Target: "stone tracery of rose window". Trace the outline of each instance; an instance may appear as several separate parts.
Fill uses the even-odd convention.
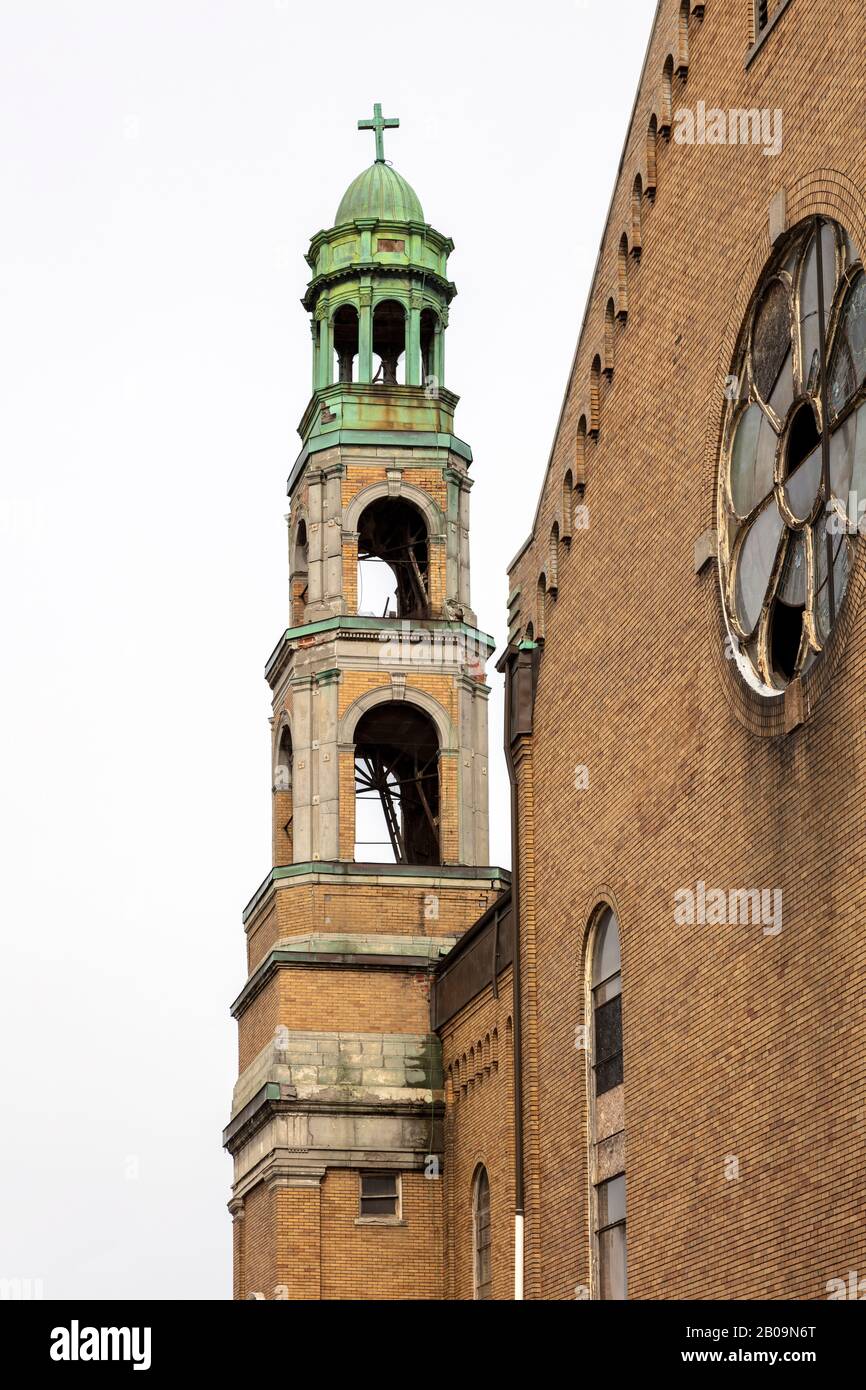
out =
[[[731,374],[718,485],[719,565],[726,621],[739,667],[750,684],[764,694],[776,694],[811,667],[825,646],[844,601],[858,537],[858,522],[866,513],[866,281],[858,250],[842,227],[827,219],[810,219],[791,231],[765,271],[745,323]]]

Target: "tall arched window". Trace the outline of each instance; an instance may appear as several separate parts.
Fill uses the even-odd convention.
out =
[[[589,1166],[593,1175],[593,1254],[595,1270],[594,1285],[595,1297],[602,1300],[623,1300],[627,1297],[626,1232],[625,1119],[623,1094],[622,991],[619,928],[613,909],[605,907],[596,924],[591,950],[590,975],[592,1021],[591,1058],[592,1094],[592,1141]]]
[[[473,1186],[473,1236],[474,1258],[474,1299],[479,1300],[492,1300],[491,1241],[490,1188],[486,1169],[482,1164],[476,1171]]]
[[[595,1096],[597,1097],[623,1082],[623,1070],[620,947],[617,918],[609,907],[604,913],[598,924],[593,952],[592,979],[593,1043],[592,1049]]]

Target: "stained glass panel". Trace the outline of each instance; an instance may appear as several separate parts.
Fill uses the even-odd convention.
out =
[[[796,467],[785,481],[784,486],[785,499],[793,515],[800,521],[805,521],[813,510],[821,479],[822,456],[820,444]]]
[[[866,377],[866,277],[862,273],[855,282],[847,297],[839,326],[829,376],[829,397],[831,409],[835,415],[839,413]]]
[[[740,626],[745,633],[751,633],[757,622],[766,597],[783,527],[783,521],[775,501],[771,501],[752,523],[736,562],[735,605]]]
[[[790,606],[806,605],[806,587],[807,571],[805,546],[802,534],[791,537],[788,545],[779,585],[779,597],[786,604]]]
[[[763,401],[768,399],[777,381],[780,370],[790,349],[790,303],[788,293],[781,281],[773,280],[764,295],[756,312],[752,336],[752,368],[755,385]]]
[[[818,315],[817,238],[812,234],[801,272],[799,302],[800,310],[801,376],[801,390],[812,391],[817,389],[819,378],[819,354],[820,344]],[[822,248],[825,314],[825,329],[829,319],[835,285],[836,274],[835,261],[835,238],[833,230],[829,224],[825,224],[822,230]]]
[[[783,423],[794,398],[793,357],[791,350],[786,355],[775,386],[769,398],[769,404],[779,419]]]
[[[832,494],[846,505],[852,480],[854,460],[856,427],[857,423],[856,416],[851,415],[836,428],[830,439],[830,484]]]
[[[851,481],[851,489],[854,493],[858,509],[862,501],[864,505],[862,510],[866,512],[866,403],[860,406],[854,414],[856,429],[853,467]]]
[[[829,588],[827,581],[827,534],[823,516],[815,525],[815,556],[816,590],[815,616],[817,629],[822,642],[827,640],[831,630]],[[852,551],[850,541],[845,534],[832,535],[835,612],[840,609],[848,583]]]
[[[744,411],[736,427],[731,456],[730,483],[733,506],[739,516],[746,516],[772,492],[774,460],[777,438],[762,408],[754,403]]]

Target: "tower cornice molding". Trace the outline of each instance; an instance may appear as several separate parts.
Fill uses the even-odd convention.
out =
[[[378,641],[386,644],[390,637],[397,643],[422,643],[427,639],[441,642],[451,639],[456,645],[461,639],[492,654],[496,647],[493,637],[470,625],[448,619],[427,619],[423,623],[402,619],[375,618],[359,615],[339,615],[285,631],[266,664],[265,676],[273,690],[281,678],[294,652],[303,645],[312,646],[316,637],[326,641]],[[309,688],[314,674],[306,673],[292,678],[292,687]],[[408,662],[407,670],[414,669],[415,662]]]
[[[393,884],[431,890],[443,885],[456,886],[480,893],[510,885],[511,877],[510,871],[497,866],[463,865],[433,865],[379,864],[337,860],[321,860],[274,867],[256,891],[243,912],[243,922],[247,931],[252,931],[257,914],[269,905],[274,892],[300,885],[305,888],[318,883],[331,883],[339,879],[351,886],[373,886],[386,889]]]
[[[385,263],[374,260],[352,262],[321,272],[312,279],[300,303],[309,313],[318,312],[319,305],[332,288],[346,282],[357,281],[363,274],[392,281],[396,279],[410,280],[410,288],[406,295],[417,291],[414,282],[432,291],[436,289],[447,307],[459,293],[454,283],[431,268],[417,262]],[[429,292],[430,303],[436,302],[436,296]],[[389,297],[393,295],[393,289],[389,287]]]
[[[325,434],[313,436],[305,444],[294,464],[287,483],[287,496],[292,497],[311,456],[324,450],[339,449],[377,450],[386,448],[397,453],[404,450],[412,453],[411,463],[422,463],[417,451],[429,452],[433,457],[428,461],[441,465],[452,455],[462,458],[470,465],[473,460],[470,446],[453,434],[423,430],[387,431],[374,430],[336,429]],[[352,462],[364,462],[366,456],[359,453]],[[371,462],[379,462],[374,452],[368,456]]]

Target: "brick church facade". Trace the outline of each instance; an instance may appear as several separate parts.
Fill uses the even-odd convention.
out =
[[[236,1002],[240,1069],[225,1143],[233,1157],[235,1296],[287,1299],[808,1299],[849,1296],[851,1270],[866,1274],[866,965],[863,778],[866,678],[866,306],[866,161],[862,10],[823,0],[660,0],[531,534],[509,567],[508,644],[489,674],[494,641],[478,630],[470,599],[470,447],[459,438],[445,363],[451,241],[426,223],[414,190],[383,159],[386,118],[373,116],[377,160],[346,191],[333,227],[314,236],[308,255],[314,390],[300,427],[303,448],[289,480],[291,618],[266,670],[273,695],[273,869],[245,911],[249,977]],[[513,871],[486,863],[489,680],[505,681]]]

